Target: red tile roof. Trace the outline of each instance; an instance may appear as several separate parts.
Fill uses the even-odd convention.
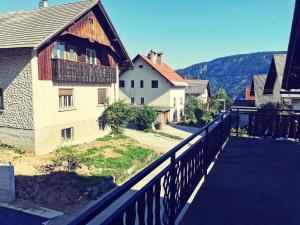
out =
[[[154,63],[153,61],[146,56],[140,54],[135,58],[136,60],[139,56],[140,57],[156,70],[158,72],[173,84],[173,85],[178,86],[189,86],[189,84],[179,75],[165,63],[162,63],[162,65]],[[133,61],[135,61],[134,59]]]
[[[246,88],[245,96],[245,100],[255,100],[255,96],[251,96],[250,94],[251,88],[249,87]]]

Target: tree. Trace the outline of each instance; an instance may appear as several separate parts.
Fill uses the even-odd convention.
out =
[[[136,115],[135,122],[139,129],[144,130],[150,130],[152,129],[152,125],[155,121],[157,117],[157,115],[154,109],[148,106],[144,106],[144,108],[139,110],[138,111]]]
[[[220,104],[224,104],[223,102],[220,102],[220,100],[224,100],[225,101],[225,105],[225,109],[229,109],[232,105],[233,103],[233,99],[230,99],[227,94],[225,89],[221,88],[219,89],[218,89],[216,93],[213,97],[210,104],[213,111],[218,112],[221,110],[219,109],[223,109],[223,105]]]
[[[133,111],[129,105],[121,101],[120,101],[108,106],[98,120],[99,126],[103,129],[108,125],[112,128],[112,133],[117,134],[123,133],[122,132],[123,128],[127,127],[129,121],[131,121],[135,115]]]
[[[194,113],[196,108],[198,107],[199,101],[196,97],[193,96],[188,98],[185,104],[185,108],[184,110],[185,114],[185,118],[188,120],[195,120],[196,118],[195,119],[195,115]]]
[[[206,105],[201,102],[200,100],[195,97],[191,97],[187,99],[185,107],[185,118],[193,122],[196,121],[198,125],[202,125],[207,123],[211,118],[211,116],[207,109]]]

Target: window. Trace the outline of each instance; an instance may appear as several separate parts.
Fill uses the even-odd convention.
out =
[[[131,100],[131,104],[134,104],[135,99],[132,97]]]
[[[143,65],[139,65],[139,68],[143,68]]]
[[[178,99],[174,98],[174,108],[177,104],[177,100]]]
[[[69,54],[69,58],[67,58],[71,61],[77,61],[77,52],[75,47],[71,46],[69,46],[69,51],[68,49]]]
[[[180,100],[180,105],[183,105],[183,97],[181,97]]]
[[[62,42],[54,42],[54,44],[52,52],[52,58],[59,59],[63,59],[67,58],[65,56],[65,44]]]
[[[95,31],[94,33],[94,22],[93,18],[90,18],[88,19],[90,31],[91,35],[94,35]]]
[[[119,83],[119,87],[121,88],[125,88],[125,81],[124,80],[120,80]]]
[[[105,88],[99,88],[98,91],[98,104],[101,105],[106,104],[107,102],[107,89]]]
[[[59,89],[59,106],[61,109],[68,108],[72,108],[74,106],[73,103],[73,89]]]
[[[152,88],[158,88],[158,80],[152,80]]]
[[[144,102],[144,98],[141,98],[141,105],[142,105],[146,104]]]
[[[96,51],[91,49],[87,49],[86,52],[86,63],[89,64],[95,65],[97,64],[96,59]]]
[[[134,80],[131,80],[131,88],[134,88]]]
[[[140,88],[144,88],[144,81],[142,79],[140,82]]]
[[[68,140],[72,140],[73,138],[73,128],[68,128],[66,129],[62,129],[61,132],[61,139],[64,141]]]
[[[94,23],[93,19],[91,18],[89,18],[88,22],[89,20],[89,25],[91,29]]]
[[[3,90],[4,89],[0,88],[0,110],[3,110],[4,108],[4,101]]]

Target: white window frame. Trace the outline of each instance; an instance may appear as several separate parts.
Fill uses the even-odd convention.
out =
[[[72,127],[68,128],[65,128],[61,130],[61,139],[63,142],[68,141],[70,141],[74,139],[74,128]],[[70,135],[67,134],[68,130],[70,130]]]
[[[64,88],[67,90],[68,90],[72,91],[72,95],[62,95],[59,93],[59,107],[60,110],[69,109],[73,109],[74,107],[74,89],[70,89]],[[59,89],[59,91],[60,93],[60,90],[63,90],[61,89]]]
[[[95,50],[87,48],[86,51],[86,63],[92,65],[97,65],[97,55]]]
[[[66,59],[66,46],[64,42],[59,41],[55,41],[53,47],[52,54],[52,58],[57,59]],[[58,46],[63,46],[63,52],[63,57],[61,57],[61,51],[62,49],[58,48]]]

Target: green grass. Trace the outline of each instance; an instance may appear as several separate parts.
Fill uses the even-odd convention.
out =
[[[177,140],[184,140],[184,138],[174,135],[167,133],[155,131],[152,131],[152,133],[165,137],[166,137]]]
[[[122,140],[129,139],[128,137],[122,134],[118,134],[120,135],[114,135],[116,136],[111,135],[107,135],[103,137],[97,139],[97,141],[105,141],[118,140]]]
[[[96,168],[92,173],[93,176],[99,177],[110,176],[114,176],[118,184],[130,176],[137,170],[144,167],[156,159],[159,155],[154,152],[153,150],[139,146],[137,142],[136,142],[124,135],[118,135],[114,136],[108,135],[97,140],[108,143],[101,148],[95,147],[88,149],[84,152],[80,152],[76,151],[75,146],[63,148],[57,150],[57,159],[52,160],[55,162],[61,162],[62,160],[71,159],[80,160],[84,165],[88,167],[92,167]],[[105,151],[108,149],[112,150],[115,154],[111,157],[105,155]],[[127,142],[116,142],[116,140],[124,140],[126,139],[133,142],[130,144]],[[65,152],[65,154],[61,153]]]

